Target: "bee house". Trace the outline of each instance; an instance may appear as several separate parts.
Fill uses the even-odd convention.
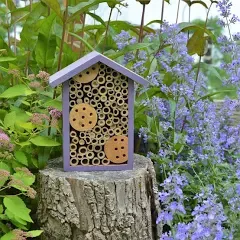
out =
[[[63,91],[62,95],[63,101],[63,149],[64,171],[90,171],[113,170],[129,170],[133,168],[134,114],[134,81],[143,85],[147,85],[147,81],[141,77],[117,63],[97,52],[91,52],[91,53],[73,63],[50,77],[49,84],[53,87],[63,83]]]

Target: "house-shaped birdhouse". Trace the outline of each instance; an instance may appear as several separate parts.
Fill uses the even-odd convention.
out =
[[[49,84],[53,87],[63,83],[63,149],[64,171],[89,171],[112,170],[128,170],[133,168],[133,162],[134,120],[134,81],[143,85],[147,85],[147,81],[141,77],[117,63],[97,52],[92,52],[51,76]]]

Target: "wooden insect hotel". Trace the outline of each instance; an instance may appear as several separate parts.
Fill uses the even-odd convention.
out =
[[[141,77],[117,63],[97,52],[92,52],[51,76],[49,83],[53,88],[62,83],[63,85],[63,149],[64,171],[89,171],[112,170],[129,170],[133,168],[134,115],[134,81],[143,85],[147,85],[147,81]]]

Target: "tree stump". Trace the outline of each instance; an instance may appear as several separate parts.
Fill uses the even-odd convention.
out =
[[[161,226],[155,224],[158,213],[160,209],[159,205],[155,173],[151,160],[139,155],[134,155],[134,167],[133,171],[111,171],[95,172],[64,172],[60,164],[62,164],[62,159],[56,159],[51,163],[47,169],[40,171],[39,178],[39,202],[37,216],[40,226],[44,231],[41,239],[54,240],[156,240],[160,238],[161,230]]]

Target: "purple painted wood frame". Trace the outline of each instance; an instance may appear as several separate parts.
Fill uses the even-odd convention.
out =
[[[70,136],[69,115],[69,81],[65,81],[63,84],[62,94],[63,106],[63,155],[64,167],[64,171],[112,171],[129,170],[133,170],[134,148],[134,81],[128,78],[128,90],[129,94],[128,103],[128,110],[129,114],[128,119],[128,160],[127,164],[114,165],[104,166],[106,165],[96,166],[70,166]]]

